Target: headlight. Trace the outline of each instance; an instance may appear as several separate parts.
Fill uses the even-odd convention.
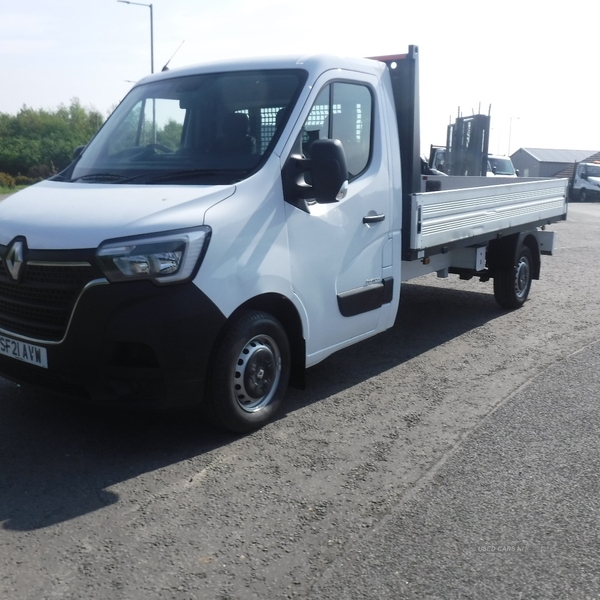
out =
[[[209,242],[211,230],[207,225],[192,229],[111,241],[101,244],[96,255],[100,267],[108,280],[113,282],[149,279],[158,284],[176,283],[188,280],[197,272]]]

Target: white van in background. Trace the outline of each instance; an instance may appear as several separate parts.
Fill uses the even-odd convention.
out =
[[[517,177],[518,173],[515,169],[510,158],[506,156],[488,155],[488,161],[487,176]]]
[[[573,200],[585,201],[589,199],[600,197],[600,162],[587,163],[583,162],[577,165],[574,172],[572,181],[570,197]]]

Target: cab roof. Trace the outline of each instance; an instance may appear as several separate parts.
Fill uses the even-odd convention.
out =
[[[167,70],[146,77],[139,81],[136,85],[178,77],[211,73],[262,70],[289,69],[302,69],[309,72],[309,79],[318,77],[323,72],[336,69],[354,71],[379,75],[386,67],[384,63],[374,59],[337,56],[333,55],[303,55],[299,56],[250,58],[231,59],[202,63],[190,66]]]

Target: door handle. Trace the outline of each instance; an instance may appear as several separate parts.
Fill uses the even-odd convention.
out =
[[[367,215],[363,217],[363,223],[366,224],[371,224],[384,221],[386,215],[382,214],[375,214],[373,215]]]

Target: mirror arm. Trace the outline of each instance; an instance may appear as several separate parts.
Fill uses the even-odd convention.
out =
[[[299,209],[309,213],[307,200],[314,199],[315,195],[312,186],[308,185],[304,179],[304,174],[312,169],[312,161],[298,156],[290,156],[283,170],[283,178],[284,197],[287,202]]]

